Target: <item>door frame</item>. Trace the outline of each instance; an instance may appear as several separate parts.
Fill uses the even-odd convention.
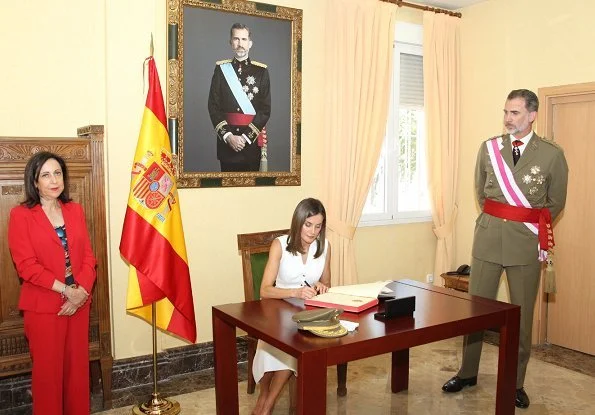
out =
[[[595,82],[572,84],[549,87],[538,88],[538,96],[540,104],[540,108],[537,119],[536,131],[539,136],[552,138],[555,142],[555,137],[553,137],[553,110],[554,100],[561,97],[576,96],[595,93]],[[539,294],[535,307],[533,320],[532,341],[533,344],[542,344],[546,342],[547,328],[547,317],[548,295],[543,292],[543,273],[540,281]]]

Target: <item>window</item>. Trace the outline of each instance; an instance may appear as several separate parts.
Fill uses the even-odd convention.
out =
[[[431,220],[428,190],[424,102],[423,91],[423,61],[421,41],[422,37],[421,26],[403,23],[396,26],[393,79],[389,112],[386,134],[377,168],[369,192],[359,226],[368,226]]]

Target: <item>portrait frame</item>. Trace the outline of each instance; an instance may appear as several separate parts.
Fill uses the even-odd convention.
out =
[[[302,10],[286,7],[242,0],[168,0],[168,53],[167,94],[168,126],[176,167],[177,185],[181,188],[242,187],[259,186],[299,186],[301,182],[301,82]],[[216,67],[222,60],[233,57],[230,42],[230,22],[245,24],[250,27],[253,44],[248,56],[254,61],[264,62],[270,77],[271,114],[266,126],[266,143],[261,149],[261,169],[257,171],[221,172],[217,152],[218,138],[208,112],[209,91]]]

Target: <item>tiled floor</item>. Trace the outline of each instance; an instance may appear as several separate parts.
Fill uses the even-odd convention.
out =
[[[446,394],[441,391],[442,384],[456,372],[460,362],[462,338],[455,338],[410,349],[410,379],[408,392],[391,394],[388,373],[390,366],[390,354],[348,363],[348,395],[342,398],[336,396],[336,376],[334,367],[328,369],[327,414],[355,415],[394,414],[422,415],[427,414],[494,414],[497,365],[497,347],[489,344],[484,345],[478,385],[456,394]],[[525,388],[531,399],[531,406],[527,409],[517,409],[515,413],[528,415],[541,414],[595,414],[595,357],[582,354],[551,346],[536,348],[529,365]],[[183,414],[215,414],[215,395],[213,387],[199,391],[173,396],[181,405]],[[249,414],[255,403],[258,391],[253,395],[246,395],[246,381],[239,383],[240,414]],[[288,393],[285,389],[278,402],[273,414],[288,414]],[[99,413],[106,415],[131,414],[131,405]],[[187,390],[187,377],[177,390]],[[548,362],[548,358],[567,367]]]

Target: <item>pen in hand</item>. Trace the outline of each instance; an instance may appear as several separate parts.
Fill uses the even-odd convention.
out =
[[[307,287],[312,288],[316,291],[317,295],[318,294],[318,290],[317,287],[313,287],[305,280],[304,279],[304,283]]]

